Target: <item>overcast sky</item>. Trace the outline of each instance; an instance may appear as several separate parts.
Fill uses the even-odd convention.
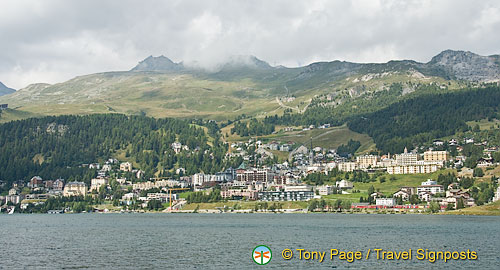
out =
[[[274,65],[301,66],[317,61],[343,60],[357,62],[385,62],[392,59],[412,59],[423,62],[429,61],[431,57],[446,49],[467,50],[484,55],[500,53],[500,1],[378,1],[374,0],[358,1],[271,1],[206,1],[119,1],[91,0],[73,1],[65,0],[43,1],[1,0],[0,5],[0,80],[8,86],[18,89],[37,82],[55,83],[64,81],[79,75],[114,70],[129,70],[139,61],[150,55],[164,55],[175,61],[197,61],[208,66],[216,64],[229,55],[254,55]]]

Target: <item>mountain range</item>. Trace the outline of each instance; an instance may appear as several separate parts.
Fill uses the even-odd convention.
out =
[[[473,83],[496,82],[500,81],[500,55],[483,56],[464,51],[446,50],[435,56],[427,63],[405,60],[390,61],[386,63],[355,63],[342,61],[318,62],[302,67],[292,68],[280,66],[274,67],[254,56],[233,56],[210,70],[201,68],[195,63],[186,64],[182,62],[176,63],[164,56],[149,56],[128,71],[98,73],[77,77],[62,83],[54,84],[34,84],[1,97],[0,103],[9,103],[9,107],[35,115],[60,114],[79,114],[113,112],[132,114],[145,114],[158,117],[170,116],[175,117],[197,117],[215,119],[230,119],[242,114],[259,116],[279,114],[286,110],[303,111],[313,99],[323,95],[335,106],[347,100],[362,97],[366,93],[373,93],[389,89],[391,84],[398,83],[402,84],[404,94],[415,91],[418,85],[433,84],[452,90]]]

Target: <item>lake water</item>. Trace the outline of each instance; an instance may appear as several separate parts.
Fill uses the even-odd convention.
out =
[[[0,215],[0,245],[3,250],[0,263],[0,269],[221,269],[429,269],[500,269],[500,217],[447,216],[425,215],[357,215],[335,214],[63,214],[59,215],[37,214],[29,215],[15,214],[11,215]],[[410,261],[392,260],[376,260],[374,254],[366,261],[364,257],[368,249],[376,248],[399,251],[422,248],[436,251],[475,250],[478,254],[478,260],[436,262],[420,261],[414,258]],[[363,259],[350,263],[329,258],[330,250],[363,251]],[[252,260],[252,250],[258,245],[267,245],[272,251],[272,260],[266,265],[257,265]],[[299,260],[297,249],[327,251],[324,262]],[[288,248],[294,250],[294,259],[284,260],[281,255],[282,250]]]

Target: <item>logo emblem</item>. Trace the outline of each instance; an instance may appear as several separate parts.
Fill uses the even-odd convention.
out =
[[[256,247],[255,247],[252,252],[252,257],[253,261],[259,265],[264,265],[270,262],[272,257],[272,253],[269,247],[268,247],[264,245],[260,245]]]

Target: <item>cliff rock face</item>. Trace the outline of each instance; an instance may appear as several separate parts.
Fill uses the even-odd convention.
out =
[[[498,55],[484,56],[479,55],[466,51],[458,51],[446,50],[436,56],[427,64],[444,70],[449,75],[453,78],[474,81],[495,81],[500,79],[500,64]]]

